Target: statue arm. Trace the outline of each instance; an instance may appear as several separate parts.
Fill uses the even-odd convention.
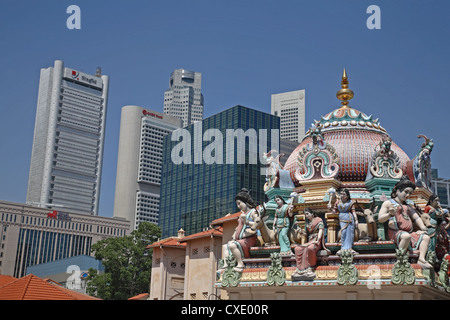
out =
[[[292,217],[293,215],[294,206],[291,204],[288,206],[288,211],[289,217]]]
[[[378,215],[378,219],[380,223],[384,223],[385,222],[391,217],[395,215],[395,210],[390,202],[391,201],[384,201],[382,205]]]
[[[321,241],[324,234],[324,229],[321,227],[318,232],[317,238],[315,242],[316,243],[321,244]]]
[[[350,212],[352,213],[355,223],[356,227],[358,224],[358,218],[356,213],[355,204],[352,200],[352,203],[350,207]]]
[[[420,217],[417,213],[418,212],[413,211],[412,218],[412,219],[420,229],[418,232],[419,234],[427,231],[427,228]],[[412,211],[412,208],[411,209]]]

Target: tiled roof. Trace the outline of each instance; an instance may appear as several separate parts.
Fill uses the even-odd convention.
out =
[[[61,287],[50,280],[44,280],[32,274],[30,274],[21,278],[8,283],[0,288],[0,300],[101,300],[99,299]]]
[[[164,247],[170,247],[185,248],[187,244],[183,243],[179,243],[180,238],[176,237],[169,237],[153,243],[153,244],[147,246],[147,248],[156,248],[161,246]]]
[[[17,278],[10,276],[4,275],[0,275],[0,287],[1,287],[13,281],[17,280]]]
[[[212,225],[219,225],[223,223],[224,222],[238,219],[239,215],[240,217],[241,212],[235,212],[237,213],[229,214],[228,214],[225,216],[212,221],[211,224]]]
[[[219,226],[221,227],[206,230],[201,232],[190,235],[183,238],[178,241],[181,243],[187,241],[204,237],[217,236],[222,236],[223,234],[223,227]]]
[[[147,300],[149,296],[149,293],[143,293],[138,295],[137,295],[128,299],[129,300]]]

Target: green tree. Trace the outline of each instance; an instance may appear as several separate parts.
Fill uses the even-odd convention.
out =
[[[101,260],[104,267],[105,272],[101,274],[95,269],[90,269],[87,281],[87,293],[106,300],[125,300],[138,294],[148,292],[150,283],[152,256],[152,251],[145,248],[161,237],[161,231],[159,227],[152,223],[144,222],[139,224],[138,229],[133,231],[130,235],[118,238],[109,238],[99,241],[91,247],[96,259]]]

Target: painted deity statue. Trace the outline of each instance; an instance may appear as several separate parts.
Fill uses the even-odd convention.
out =
[[[450,237],[447,230],[449,229],[450,225],[450,217],[449,213],[447,209],[443,209],[443,216],[442,221],[439,225],[435,250],[437,259],[442,262],[445,259],[450,261]],[[448,273],[450,276],[450,268]]]
[[[351,199],[349,189],[344,189],[340,190],[336,195],[333,188],[328,191],[331,197],[328,206],[333,212],[339,213],[340,232],[341,244],[341,249],[337,253],[338,256],[345,250],[349,250],[353,255],[358,254],[352,247],[354,242],[355,232],[358,228],[358,221],[355,208],[354,203]]]
[[[434,145],[433,140],[423,135],[419,135],[418,138],[424,138],[425,142],[423,143],[419,152],[413,160],[413,172],[415,181],[417,186],[426,188],[431,191],[431,154]]]
[[[281,196],[277,195],[274,199],[277,204],[277,207],[275,211],[275,215],[273,223],[273,229],[278,236],[278,239],[280,247],[280,255],[291,255],[292,253],[290,244],[290,240],[288,234],[290,228],[293,215],[293,206],[287,204]]]
[[[238,225],[236,228],[231,240],[227,243],[224,255],[224,262],[227,256],[232,255],[236,260],[236,265],[233,269],[238,272],[242,272],[244,268],[243,258],[247,258],[250,257],[250,247],[257,245],[257,230],[251,230],[255,219],[258,215],[255,203],[246,189],[242,189],[235,197],[236,204],[241,213],[238,219]],[[227,267],[226,262],[219,271],[224,271]]]
[[[422,220],[426,215],[428,222],[427,228],[428,232],[428,236],[430,237],[429,250],[434,252],[436,248],[437,236],[439,232],[439,225],[442,220],[443,214],[443,210],[440,204],[440,199],[436,194],[432,194],[430,197],[424,210],[424,214],[422,216]]]
[[[388,221],[388,237],[395,242],[398,248],[406,250],[419,250],[418,264],[423,268],[428,269],[432,267],[426,260],[426,255],[428,248],[430,238],[427,234],[427,229],[419,215],[411,205],[407,203],[408,199],[415,190],[416,186],[407,176],[403,176],[400,180],[394,187],[391,194],[391,199],[384,201],[381,207],[378,218],[381,223]],[[414,232],[414,223],[420,229]]]
[[[304,212],[305,214],[305,229],[300,231],[307,237],[307,242],[296,246],[294,250],[296,262],[296,270],[292,275],[292,280],[313,280],[316,276],[313,270],[317,263],[317,254],[320,249],[330,251],[325,248],[324,233],[324,224],[322,219],[312,212],[310,208],[305,208]]]
[[[266,165],[267,165],[266,172],[266,183],[264,187],[265,192],[271,188],[276,187],[279,179],[278,177],[279,171],[283,169],[282,165],[280,163],[280,157],[284,155],[283,154],[279,154],[275,159],[272,154],[274,151],[272,150],[267,153],[263,153],[263,160]]]

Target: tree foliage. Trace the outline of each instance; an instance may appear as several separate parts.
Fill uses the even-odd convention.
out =
[[[125,300],[138,294],[148,292],[150,283],[152,256],[151,250],[147,250],[146,247],[161,237],[161,231],[159,227],[154,224],[146,222],[139,223],[138,229],[133,231],[130,235],[118,238],[108,238],[95,243],[92,248],[96,259],[101,260],[104,267],[104,273],[99,273],[94,269],[89,269],[89,275],[87,279],[87,293],[106,300]]]

